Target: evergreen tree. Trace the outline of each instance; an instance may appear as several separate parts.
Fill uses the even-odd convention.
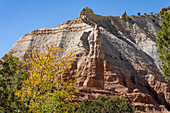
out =
[[[21,86],[23,79],[24,81],[23,74],[26,74],[24,70],[18,65],[20,65],[19,60],[18,58],[11,55],[7,55],[6,53],[0,62],[0,95],[0,113],[9,113],[18,112],[22,111],[22,112],[26,111],[27,108],[23,106],[23,104],[19,101],[19,97],[15,96],[14,94],[17,90],[21,89]]]
[[[161,59],[162,63],[162,69],[163,75],[164,75],[166,80],[169,81],[170,81],[170,11],[166,12],[164,12],[164,15],[162,17],[162,26],[161,24],[162,28],[161,31],[159,31],[157,35],[158,37],[156,41],[156,44],[158,47],[157,51],[159,52],[159,58]]]

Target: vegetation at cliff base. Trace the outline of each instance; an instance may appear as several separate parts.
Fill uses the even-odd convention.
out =
[[[159,31],[157,35],[158,37],[156,41],[156,44],[158,48],[157,50],[159,53],[159,57],[162,62],[162,69],[163,75],[164,75],[166,80],[169,81],[170,81],[170,11],[166,12],[164,12],[164,15],[162,17],[162,25],[161,23],[162,28],[161,31]]]
[[[97,100],[93,100],[95,101],[91,102],[88,100],[81,101],[83,102],[81,103],[79,109],[75,112],[78,113],[134,113],[135,111],[134,105],[133,107],[127,100],[125,100],[122,98],[108,99],[102,96]]]
[[[74,95],[77,91],[75,88],[75,80],[73,75],[69,75],[68,71],[71,67],[71,62],[73,62],[72,55],[71,51],[67,56],[61,58],[61,48],[57,47],[57,43],[49,43],[51,44],[45,46],[45,48],[40,50],[38,45],[31,50],[32,51],[27,50],[27,56],[25,60],[23,60],[23,65],[27,70],[28,75],[29,75],[27,79],[23,81],[22,86],[22,88],[16,92],[15,91],[15,95],[20,97],[22,99],[19,101],[24,102],[25,106],[29,107],[29,112],[37,112],[41,113],[45,112],[52,113],[69,113],[74,112],[76,106],[77,107],[78,107],[78,103],[73,101],[76,96]]]
[[[57,47],[57,43],[51,43],[40,50],[39,45],[35,46],[32,50],[28,50],[25,59],[21,61],[16,57],[15,57],[10,54],[4,56],[0,62],[0,113],[75,113],[73,112],[80,113],[114,113],[112,112],[121,113],[134,113],[135,109],[128,101],[121,98],[110,99],[104,98],[106,97],[101,97],[97,100],[90,102],[89,100],[85,100],[80,104],[74,100],[78,92],[75,87],[76,80],[74,76],[69,74],[69,70],[73,61],[72,52],[71,52],[66,56],[61,58],[61,52],[62,52],[61,48]]]
[[[49,113],[71,113],[75,111],[75,108],[79,106],[77,102],[74,99],[78,90],[75,89],[75,79],[74,75],[70,75],[68,70],[71,68],[71,62],[73,62],[72,55],[72,51],[66,56],[61,58],[61,48],[57,47],[57,43],[51,43],[45,46],[43,50],[40,50],[38,45],[31,50],[28,50],[25,59],[20,62],[18,58],[11,55],[5,55],[0,62],[0,113],[11,113],[18,112],[25,113],[23,112],[40,113],[46,112]]]
[[[0,96],[0,113],[12,113],[21,111],[25,112],[29,109],[20,101],[18,100],[20,99],[19,97],[14,95],[16,92],[16,91],[21,89],[22,87],[21,85],[23,80],[27,78],[24,78],[25,75],[25,77],[27,76],[25,71],[20,65],[19,59],[18,58],[11,55],[7,55],[6,53],[0,62]]]

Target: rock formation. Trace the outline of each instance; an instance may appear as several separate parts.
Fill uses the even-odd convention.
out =
[[[128,99],[131,103],[137,107],[139,111],[143,112],[156,113],[168,113],[170,110],[170,84],[165,81],[163,76],[160,71],[160,62],[158,56],[157,49],[155,45],[155,41],[157,37],[157,32],[161,30],[161,14],[159,13],[153,15],[139,16],[129,16],[125,15],[126,19],[120,19],[120,17],[104,16],[94,14],[92,10],[86,7],[82,9],[78,18],[74,20],[66,22],[54,28],[47,28],[34,31],[21,37],[14,45],[9,51],[11,53],[16,56],[20,58],[24,58],[26,49],[30,49],[39,44],[41,49],[46,44],[52,41],[53,42],[59,40],[58,45],[63,49],[62,56],[66,55],[70,50],[75,52],[74,56],[75,60],[71,69],[69,73],[77,73],[77,87],[80,91],[77,99],[81,101],[83,99],[87,98],[93,100],[98,97],[102,95],[110,98],[114,98],[118,96]]]
[[[83,68],[83,71],[81,73],[82,77],[80,79],[82,80],[80,81],[85,80],[83,84],[79,84],[79,86],[84,85],[82,86],[91,87],[97,87],[103,89],[104,87],[104,56],[101,44],[101,34],[98,26],[96,25],[94,29],[90,34],[88,38],[89,46],[90,50],[88,56],[87,54],[86,62]],[[82,66],[81,67],[82,69]],[[82,79],[83,78],[85,79]]]
[[[128,19],[128,17],[126,13],[126,10],[122,16],[120,16],[120,19]]]

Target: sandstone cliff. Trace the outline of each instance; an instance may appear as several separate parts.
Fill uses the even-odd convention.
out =
[[[52,41],[53,42],[59,40],[58,44],[63,50],[62,56],[66,55],[70,51],[75,51],[75,56],[74,54],[75,60],[73,66],[70,72],[73,73],[77,73],[77,86],[80,90],[80,94],[78,94],[78,101],[87,98],[93,100],[101,95],[111,98],[118,96],[122,97],[127,99],[134,105],[142,112],[156,112],[167,113],[170,108],[170,86],[164,79],[160,71],[160,62],[158,58],[158,54],[156,50],[155,41],[157,37],[157,32],[162,29],[160,25],[161,19],[161,14],[159,13],[153,15],[133,16],[127,16],[126,11],[122,16],[118,17],[106,16],[102,16],[94,14],[92,10],[86,7],[82,9],[78,18],[74,20],[66,22],[54,28],[46,28],[34,31],[21,37],[8,52],[20,58],[24,58],[26,49],[30,49],[39,44],[41,48],[46,44]]]

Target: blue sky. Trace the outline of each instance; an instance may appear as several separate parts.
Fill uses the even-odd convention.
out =
[[[51,28],[55,27],[64,22],[68,20],[72,20],[78,17],[78,16],[80,12],[83,7],[88,7],[92,9],[93,9],[94,13],[101,15],[107,16],[110,15],[115,16],[119,16],[123,14],[125,10],[126,11],[128,15],[136,15],[138,12],[150,14],[150,12],[158,13],[161,8],[170,6],[170,1],[168,0],[0,0],[0,58],[9,50],[20,37],[34,30],[44,28]]]

